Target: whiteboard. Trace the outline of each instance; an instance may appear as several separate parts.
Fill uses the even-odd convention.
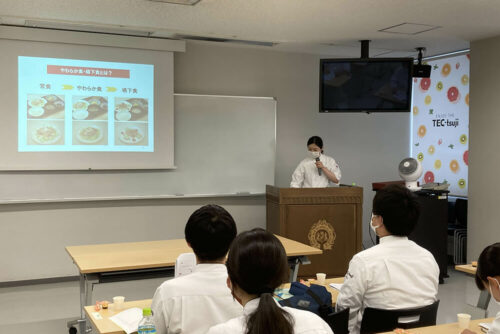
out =
[[[0,203],[108,200],[154,198],[241,195],[264,194],[266,184],[274,184],[276,128],[276,101],[272,98],[177,94],[174,97],[175,157],[176,169],[170,170],[45,171],[28,171],[0,172]]]

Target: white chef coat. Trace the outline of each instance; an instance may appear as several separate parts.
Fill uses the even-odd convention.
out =
[[[226,266],[222,264],[198,264],[193,272],[188,275],[165,281],[156,290],[151,307],[156,328],[158,334],[186,333],[191,334],[204,334],[213,325],[227,321],[242,314],[243,308],[232,296],[226,282],[228,276]]]
[[[337,311],[350,307],[349,329],[351,334],[359,333],[363,310],[367,307],[383,309],[400,309],[425,306],[431,304],[437,300],[439,277],[439,268],[432,254],[406,237],[387,236],[380,239],[380,244],[359,253],[354,256],[350,262],[348,272],[345,277],[345,281],[339,293],[336,305]]]
[[[295,188],[319,188],[328,187],[330,184],[335,185],[335,183],[331,182],[326,176],[323,171],[319,176],[315,158],[310,157],[301,161],[292,175],[292,179],[290,187]],[[320,160],[327,169],[334,173],[340,183],[341,173],[339,166],[333,158],[325,155],[321,154],[319,158]]]
[[[490,325],[490,328],[487,334],[500,334],[500,312],[498,312],[495,319],[494,320]],[[494,298],[492,297],[491,297],[492,299]]]
[[[283,307],[277,303],[276,304],[281,307],[290,314],[291,314],[294,320],[294,334],[333,334],[333,332],[327,323],[317,315],[311,312],[288,307]],[[224,323],[216,325],[209,330],[206,334],[244,334],[246,331],[246,319],[251,313],[255,311],[259,304],[261,298],[259,298],[248,301],[244,308],[244,315],[230,320]]]

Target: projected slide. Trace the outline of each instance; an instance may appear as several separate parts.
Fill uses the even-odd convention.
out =
[[[154,152],[154,65],[78,60],[29,57],[18,57],[18,152]]]

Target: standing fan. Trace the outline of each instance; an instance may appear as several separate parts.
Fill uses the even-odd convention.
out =
[[[405,182],[407,188],[412,191],[416,191],[421,190],[421,186],[420,188],[417,181],[421,176],[423,174],[423,170],[422,166],[420,162],[413,158],[404,158],[400,163],[398,167],[399,174]]]

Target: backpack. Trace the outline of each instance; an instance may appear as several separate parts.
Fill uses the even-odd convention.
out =
[[[279,301],[280,305],[309,311],[317,314],[326,321],[329,315],[334,311],[332,307],[332,298],[331,294],[324,286],[313,284],[309,287],[298,282],[292,282],[289,292],[293,297]]]

